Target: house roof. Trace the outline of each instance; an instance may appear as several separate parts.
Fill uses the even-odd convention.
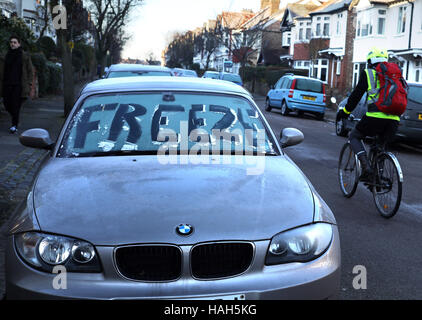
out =
[[[217,21],[221,21],[220,22],[224,28],[225,27],[232,29],[237,29],[247,21],[252,18],[255,14],[254,13],[249,11],[237,12],[224,12],[224,11],[219,15],[217,17]]]
[[[389,6],[390,6],[397,3],[404,2],[413,2],[416,0],[370,0],[368,1],[372,4],[383,4]],[[350,5],[350,8],[358,5],[360,1],[361,0],[353,0]]]
[[[315,10],[321,6],[321,4],[317,5],[316,3],[311,3],[295,2],[297,3],[292,3],[287,5],[287,8],[291,14],[292,18],[301,17],[308,17],[310,12],[314,10]]]
[[[334,12],[343,10],[348,8],[352,2],[352,0],[329,0],[320,7],[311,12],[310,11],[310,15],[325,14],[332,13]],[[381,1],[386,1],[384,0],[378,0]]]

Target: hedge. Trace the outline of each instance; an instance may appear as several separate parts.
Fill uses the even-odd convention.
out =
[[[252,81],[263,82],[270,86],[275,84],[284,74],[288,73],[292,73],[296,75],[300,75],[307,76],[308,74],[308,70],[299,69],[295,69],[279,67],[264,67],[258,66],[260,67],[244,67],[240,68],[240,75],[242,76],[243,82],[248,82]]]
[[[47,65],[49,72],[49,84],[47,90],[48,93],[53,93],[51,94],[59,93],[61,89],[62,77],[62,68],[56,64],[52,62],[48,61],[46,65]]]
[[[39,92],[39,96],[45,95],[49,93],[58,93],[61,87],[62,77],[62,72],[61,67],[52,62],[48,61],[43,53],[32,53],[31,56],[32,62],[37,73],[38,79]]]

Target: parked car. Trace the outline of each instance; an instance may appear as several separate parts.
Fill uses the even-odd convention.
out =
[[[314,114],[318,120],[324,120],[326,105],[325,84],[320,80],[317,79],[290,74],[286,74],[278,80],[274,87],[271,88],[267,94],[266,99],[266,111],[271,111],[272,108],[280,108],[283,115],[286,116],[292,111],[297,111],[301,114],[305,112]]]
[[[401,120],[395,137],[396,141],[410,142],[411,143],[422,144],[422,83],[408,83],[409,87],[408,96],[408,104],[405,113],[401,116]],[[347,136],[349,132],[353,129],[367,111],[366,94],[365,94],[360,101],[357,107],[353,110],[352,115],[349,119],[340,119],[337,112],[336,121],[336,134],[340,136]],[[338,110],[342,109],[346,105],[348,97],[340,102]]]
[[[232,73],[222,72],[220,72],[219,77],[219,79],[229,81],[241,86],[243,85],[242,79],[241,79],[240,75]]]
[[[202,78],[208,78],[215,79],[219,79],[220,75],[219,72],[213,71],[207,71],[203,74]]]
[[[338,228],[332,212],[305,176],[282,149],[302,142],[304,136],[298,129],[284,128],[279,142],[253,99],[242,87],[228,82],[204,79],[169,77],[135,77],[98,80],[87,85],[71,111],[55,144],[45,129],[31,129],[22,133],[20,140],[24,146],[50,150],[50,156],[45,160],[25,201],[13,215],[9,222],[6,240],[6,298],[81,298],[116,299],[145,298],[230,299],[333,298],[338,294],[340,282],[340,246]],[[54,290],[53,286],[58,266],[66,271],[67,290]]]
[[[107,71],[102,78],[114,78],[127,77],[150,76],[173,76],[171,69],[166,67],[152,65],[130,64],[114,64],[109,67]]]
[[[198,77],[198,76],[195,70],[191,70],[178,68],[173,68],[172,71],[174,76],[187,77]]]

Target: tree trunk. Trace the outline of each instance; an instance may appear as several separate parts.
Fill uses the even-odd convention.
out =
[[[73,107],[74,103],[74,74],[72,64],[72,56],[69,48],[66,41],[66,35],[64,30],[58,30],[58,39],[61,47],[62,55],[63,80],[64,100],[64,114],[66,118]]]

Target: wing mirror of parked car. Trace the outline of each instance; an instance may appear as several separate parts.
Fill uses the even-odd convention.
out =
[[[299,144],[300,143],[304,140],[304,136],[302,132],[300,130],[293,128],[286,128],[282,130],[281,134],[280,141],[282,148],[283,148]]]
[[[44,129],[38,128],[34,128],[36,129],[30,129],[25,131],[19,136],[19,140],[21,144],[27,147],[50,150],[54,147],[54,143],[51,139],[48,131]]]

